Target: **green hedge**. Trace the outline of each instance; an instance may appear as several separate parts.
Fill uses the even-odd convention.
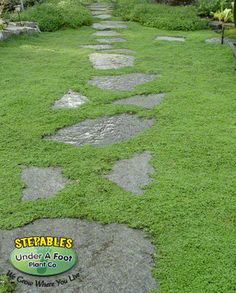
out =
[[[82,5],[76,0],[64,0],[60,1],[56,0],[51,0],[41,4],[39,4],[29,8],[22,12],[20,15],[21,20],[26,21],[33,21],[37,22],[39,26],[41,31],[49,31],[49,32],[58,30],[61,28],[66,27],[75,28],[84,25],[90,25],[92,22],[92,17],[88,9]],[[14,14],[11,15],[11,20],[18,20],[18,16]]]
[[[158,4],[148,3],[144,0],[129,0],[129,3],[125,0],[117,0],[116,7],[116,15],[120,16],[125,20],[129,20],[138,22],[146,26],[155,27],[160,29],[173,30],[177,30],[190,31],[203,29],[207,27],[207,21],[201,19],[197,16],[197,12],[195,6],[170,6],[163,4]]]

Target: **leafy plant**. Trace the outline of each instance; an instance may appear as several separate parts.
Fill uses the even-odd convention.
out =
[[[213,14],[214,19],[225,22],[233,22],[233,13],[232,9],[230,9],[226,8],[226,9],[219,11],[218,11],[214,13]]]
[[[220,10],[223,10],[227,8],[231,8],[231,0],[199,0],[197,3],[197,7],[198,15],[203,16],[211,16],[213,12],[214,13]]]

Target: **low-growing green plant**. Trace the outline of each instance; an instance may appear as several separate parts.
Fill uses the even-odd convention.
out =
[[[146,1],[137,0],[133,0],[127,4],[126,0],[118,0],[116,7],[116,15],[120,16],[124,19],[138,22],[146,26],[155,27],[161,29],[173,30],[177,30],[192,31],[206,28],[207,24],[207,21],[200,19],[197,15],[195,7],[191,6],[183,6],[175,7],[163,4],[152,4],[150,3],[140,4],[140,2],[148,2]]]
[[[63,27],[68,27],[75,28],[84,25],[89,25],[92,21],[92,17],[88,9],[75,0],[60,0],[62,1],[55,0],[51,0],[45,3],[36,5],[25,10],[25,11],[21,12],[20,16],[21,20],[26,21],[33,21],[37,22],[41,31],[55,31]],[[11,20],[18,20],[18,16],[15,14],[10,15]]]
[[[232,9],[227,8],[223,10],[220,10],[212,14],[214,19],[225,22],[233,22],[233,13]]]
[[[16,284],[9,279],[10,278],[5,275],[0,275],[0,293],[9,293],[14,292],[15,288],[16,288]]]

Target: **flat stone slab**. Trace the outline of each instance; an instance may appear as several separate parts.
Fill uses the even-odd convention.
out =
[[[112,15],[108,14],[99,14],[101,15],[97,15],[96,17],[103,20],[111,19],[112,17]]]
[[[100,43],[109,43],[107,44],[115,43],[126,42],[126,40],[122,38],[104,38],[100,39],[95,40]]]
[[[60,100],[56,101],[53,107],[56,108],[75,108],[79,107],[83,104],[87,102],[88,102],[88,98],[78,93],[71,90],[69,90],[67,94],[63,96]]]
[[[125,225],[116,224],[104,225],[77,219],[41,219],[34,222],[23,227],[12,230],[0,230],[0,252],[1,256],[0,263],[0,273],[6,273],[10,270],[18,276],[24,275],[13,268],[9,262],[10,255],[14,248],[14,239],[34,236],[48,236],[73,238],[73,247],[78,256],[78,261],[74,268],[69,271],[58,276],[44,277],[42,278],[28,275],[23,278],[34,283],[30,286],[19,282],[15,292],[20,293],[27,293],[32,292],[43,293],[47,292],[54,293],[62,292],[97,293],[148,293],[157,288],[156,282],[152,276],[151,271],[154,265],[153,260],[154,248],[147,236],[143,231],[129,228]],[[55,283],[55,286],[47,288],[40,288],[35,286],[35,280],[42,280],[46,283]],[[64,279],[68,282],[64,285],[59,285],[55,280]],[[72,281],[69,280],[69,276],[77,275],[79,276]]]
[[[115,31],[99,31],[95,33],[92,35],[100,37],[101,36],[111,37],[120,36],[121,34]]]
[[[123,114],[110,117],[104,117],[96,119],[88,119],[82,122],[75,125],[63,128],[57,131],[57,133],[53,135],[45,137],[47,139],[66,143],[67,144],[71,144],[79,147],[87,144],[92,145],[107,145],[120,142],[127,140],[131,137],[153,126],[155,119],[150,119],[140,118],[136,115]]]
[[[64,187],[68,183],[68,179],[64,178],[60,168],[49,167],[45,168],[39,167],[23,167],[22,174],[22,181],[26,184],[26,188],[23,191],[23,200],[33,200],[41,198],[47,198],[54,195]]]
[[[181,37],[177,37],[165,36],[159,36],[155,39],[158,41],[172,41],[185,42],[185,38]]]
[[[95,23],[91,26],[95,29],[101,30],[114,29],[124,29],[128,28],[126,24],[124,22],[120,21],[103,21],[99,23]]]
[[[91,80],[89,82],[90,85],[96,86],[100,88],[101,89],[119,91],[130,91],[134,90],[136,86],[153,80],[158,76],[152,74],[136,73],[132,73],[130,74],[119,75],[113,76],[103,76],[95,77]]]
[[[113,11],[106,9],[108,10],[101,10],[95,11],[97,10],[92,10],[91,13],[94,17],[95,16],[106,14],[111,14],[112,12]]]
[[[133,66],[134,62],[134,57],[132,56],[123,55],[115,54],[95,53],[91,54],[90,55],[90,60],[93,65],[94,68],[97,69],[103,70],[110,69],[116,69],[120,68]]]
[[[134,155],[131,159],[123,160],[118,161],[114,166],[111,173],[105,177],[118,185],[124,189],[137,195],[142,195],[144,192],[143,188],[150,183],[151,179],[149,176],[150,174],[154,173],[154,169],[149,163],[152,157],[150,152],[146,152]]]
[[[113,103],[116,104],[120,104],[129,105],[129,104],[143,107],[149,109],[150,109],[160,104],[165,96],[164,92],[160,94],[156,94],[142,95],[138,95],[131,97],[118,100]]]
[[[100,50],[109,49],[113,48],[113,46],[108,44],[101,44],[97,45],[83,45],[79,47],[84,48],[91,49]]]
[[[39,28],[36,23],[30,22],[22,22],[22,24],[18,22],[17,23],[11,22],[10,22],[5,29],[1,30],[0,31],[0,41],[3,40],[4,40],[14,35],[18,35],[23,33],[27,33],[29,34],[34,33],[38,33],[40,32]]]
[[[110,49],[106,50],[102,50],[102,52],[107,53],[114,53],[129,54],[134,54],[135,52],[135,51],[127,49]]]
[[[221,44],[221,38],[219,38],[215,37],[217,38],[213,38],[207,39],[205,41],[206,43],[215,44]],[[236,39],[224,38],[224,44],[229,44],[236,43]]]

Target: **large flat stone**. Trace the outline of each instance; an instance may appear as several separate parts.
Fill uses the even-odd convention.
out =
[[[91,80],[89,82],[90,85],[96,86],[102,89],[108,90],[121,91],[133,91],[136,86],[153,80],[157,77],[156,75],[140,73],[133,73],[129,74],[120,75],[112,76],[103,76],[95,77]]]
[[[156,106],[157,105],[159,105],[165,96],[164,92],[160,94],[156,94],[142,95],[138,95],[131,97],[118,100],[113,103],[118,104],[122,104],[126,105],[130,104],[143,107],[149,109],[150,109]]]
[[[111,19],[112,17],[112,15],[108,14],[99,14],[101,15],[97,15],[96,17],[103,20]]]
[[[220,37],[216,37],[214,38],[210,38],[205,40],[206,43],[213,44],[221,44],[221,40],[222,41]],[[236,39],[224,38],[224,44],[229,44],[236,43]]]
[[[17,277],[23,275],[23,279],[34,282],[32,287],[22,283],[18,283],[16,293],[58,293],[60,292],[71,293],[150,293],[153,289],[157,289],[157,285],[152,275],[151,271],[154,265],[153,260],[154,248],[147,236],[143,231],[129,228],[125,225],[116,224],[104,225],[77,219],[42,219],[34,222],[23,227],[8,231],[6,230],[0,230],[0,273],[7,273],[10,269]],[[14,248],[14,239],[39,235],[42,236],[48,236],[72,238],[74,242],[74,249],[78,256],[78,261],[75,267],[68,272],[58,276],[46,277],[41,278],[23,274],[13,268],[9,262],[10,255]],[[47,288],[36,288],[35,283],[36,280],[44,280],[45,284],[55,282],[55,286]],[[68,282],[64,285],[58,285],[56,280],[65,278]],[[73,275],[80,275],[74,281],[70,281],[68,277]]]
[[[48,168],[36,167],[23,167],[22,174],[22,181],[26,184],[26,188],[23,191],[23,199],[26,200],[37,199],[42,198],[46,198],[54,195],[64,187],[68,180],[62,176],[61,170],[60,168],[46,167]]]
[[[97,45],[82,45],[79,47],[84,48],[99,50],[109,49],[113,48],[113,46],[108,44],[101,44]]]
[[[133,66],[134,61],[134,57],[132,56],[123,55],[115,54],[96,53],[92,53],[89,58],[95,69],[99,69],[103,70],[110,69],[116,69],[120,68]]]
[[[185,42],[185,38],[181,37],[164,36],[163,36],[159,36],[155,39],[158,41],[174,41],[181,42]]]
[[[91,13],[94,17],[95,16],[106,14],[110,14],[113,12],[110,10],[101,10],[95,11],[97,10],[92,10]]]
[[[150,119],[140,118],[136,115],[123,114],[114,116],[110,117],[104,117],[96,119],[89,119],[75,125],[71,126],[58,130],[56,134],[46,137],[46,139],[51,140],[62,142],[67,144],[71,144],[79,147],[87,144],[94,145],[107,145],[124,141],[148,128],[152,127],[155,121],[154,119]]]
[[[104,38],[100,39],[95,40],[100,43],[105,43],[103,44],[108,43],[108,44],[115,43],[126,42],[126,40],[122,38]]]
[[[53,107],[56,108],[75,108],[79,107],[83,104],[87,102],[88,102],[88,98],[78,93],[71,90],[69,90],[67,94],[63,96],[60,100],[56,101]]]
[[[120,21],[103,21],[99,23],[95,23],[91,26],[95,29],[101,30],[112,29],[123,29],[127,28],[127,26],[124,22]]]
[[[120,36],[121,34],[115,31],[99,31],[93,34],[95,36],[101,37],[99,36],[113,37]]]
[[[105,176],[110,180],[126,190],[133,193],[137,195],[142,195],[144,192],[143,188],[151,181],[150,174],[154,173],[154,168],[148,163],[151,159],[151,152],[145,152],[143,153],[134,155],[131,159],[123,160],[118,161],[114,166],[111,173],[109,175]]]

